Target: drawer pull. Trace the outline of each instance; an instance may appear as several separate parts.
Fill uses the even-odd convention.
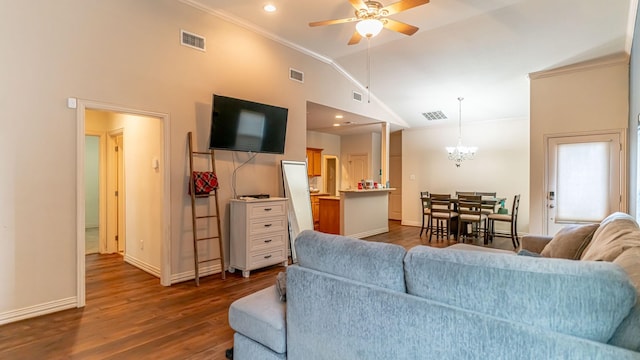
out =
[[[272,257],[272,255],[268,255],[264,256],[264,259],[268,259]]]
[[[272,239],[271,239],[264,240],[264,243],[269,243],[273,240]]]
[[[271,224],[264,224],[264,227],[270,227],[273,225]]]
[[[264,211],[272,211],[272,208],[264,208]]]

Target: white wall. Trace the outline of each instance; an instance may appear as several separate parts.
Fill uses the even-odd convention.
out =
[[[402,131],[402,223],[406,225],[421,226],[421,205],[419,199],[420,191],[428,191],[434,193],[448,193],[454,195],[456,191],[496,191],[497,195],[508,199],[507,205],[510,208],[514,194],[521,194],[518,223],[519,232],[527,232],[529,227],[528,221],[529,175],[529,135],[528,122],[525,118],[518,120],[500,120],[477,123],[462,123],[463,143],[468,146],[477,145],[479,149],[475,159],[466,161],[457,169],[455,163],[447,158],[446,146],[455,146],[458,138],[458,124],[408,129]]]
[[[628,129],[629,66],[627,56],[620,56],[538,73],[531,75],[531,121],[530,140],[531,148],[530,171],[530,182],[531,194],[530,213],[531,233],[542,234],[544,230],[544,208],[546,204],[544,190],[545,152],[544,135],[619,129]],[[625,173],[628,173],[628,162],[625,163]],[[628,193],[623,185],[624,194]],[[626,148],[624,154],[629,152]]]
[[[3,1],[0,6],[0,41],[4,54],[0,74],[2,81],[0,102],[0,217],[0,321],[21,313],[37,313],[40,308],[53,310],[73,304],[76,296],[76,110],[66,108],[66,98],[73,97],[170,115],[171,123],[169,148],[171,221],[170,226],[172,278],[178,279],[193,272],[190,208],[187,192],[187,131],[194,131],[197,148],[207,148],[212,92],[289,108],[289,116],[285,156],[261,155],[239,171],[238,186],[243,193],[260,192],[281,195],[279,160],[303,160],[305,156],[306,101],[312,101],[373,118],[394,118],[375,103],[356,103],[351,98],[351,92],[359,89],[330,65],[174,0],[100,1],[65,0],[52,2]],[[223,233],[228,258],[228,200],[231,196],[231,175],[235,166],[247,156],[218,150],[216,157],[220,185]],[[179,45],[180,28],[207,37],[207,53]],[[288,80],[289,66],[305,72],[304,84]],[[34,170],[51,175],[44,185],[39,177],[29,176]],[[149,159],[138,165],[149,169]],[[128,210],[143,217],[139,209]]]

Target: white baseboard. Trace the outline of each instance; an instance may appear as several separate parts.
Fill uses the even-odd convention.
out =
[[[52,313],[77,307],[77,297],[69,297],[71,298],[61,299],[16,310],[0,313],[0,325],[40,316]]]
[[[195,279],[195,270],[190,270],[180,273],[172,274],[171,279],[171,284],[182,282]],[[199,273],[200,277],[202,277],[214,274],[221,273],[221,263],[216,263],[218,264],[214,264],[206,266],[200,266]]]
[[[156,277],[160,278],[161,273],[159,268],[151,265],[140,260],[125,254],[124,259],[124,261]]]
[[[384,227],[382,228],[374,229],[369,231],[346,235],[347,236],[349,237],[361,239],[362,238],[379,234],[389,232],[389,228],[388,227]]]

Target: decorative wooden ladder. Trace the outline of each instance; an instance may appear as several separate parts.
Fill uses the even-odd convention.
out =
[[[213,150],[204,152],[194,151],[193,144],[193,137],[192,132],[188,132],[188,137],[190,181],[189,190],[191,201],[193,238],[194,254],[195,280],[196,286],[199,286],[200,274],[199,268],[201,264],[220,260],[222,279],[225,279],[226,274],[224,258],[223,242],[220,223],[218,199],[218,191],[217,186],[212,192],[204,194],[196,194],[195,188],[194,165],[194,156],[200,156],[209,157],[211,162],[211,170],[215,175],[215,159]],[[198,242],[212,240],[217,238],[219,246],[219,257],[201,260],[199,259]],[[215,218],[217,226],[217,231],[216,236],[198,238],[197,220],[206,219],[211,219]],[[204,198],[211,199],[213,196],[215,203],[215,215],[197,215],[196,210],[196,198]]]

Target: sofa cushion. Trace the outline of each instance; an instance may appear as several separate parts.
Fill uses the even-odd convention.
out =
[[[558,332],[607,343],[621,322],[625,318],[636,301],[636,291],[623,270],[616,264],[604,262],[591,262],[521,256],[507,256],[497,253],[432,248],[424,246],[419,246],[410,250],[405,258],[405,269],[408,293],[451,305],[510,320],[517,321]]]
[[[584,225],[569,225],[562,228],[542,250],[541,255],[545,257],[573,259],[580,259],[581,254],[592,239],[594,233],[598,228],[599,224],[586,224]]]
[[[631,281],[635,286],[638,293],[639,299],[631,312],[618,328],[609,343],[621,347],[636,351],[640,351],[640,247],[634,247],[626,250],[614,260],[614,263],[622,267],[629,276]]]
[[[299,266],[305,267],[362,282],[398,291],[405,292],[404,268],[403,261],[406,251],[402,246],[392,244],[373,242],[307,230],[300,233],[295,242],[295,247]]]
[[[280,301],[275,285],[249,295],[235,301],[230,306],[228,315],[230,327],[236,331],[272,350],[277,353],[286,353],[286,348],[285,303]]]
[[[627,214],[619,212],[617,212],[610,215],[602,221],[599,227],[594,234],[592,240],[582,254],[581,260],[606,261],[612,261],[622,253],[625,249],[636,246],[640,246],[640,230],[634,218]]]

